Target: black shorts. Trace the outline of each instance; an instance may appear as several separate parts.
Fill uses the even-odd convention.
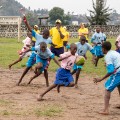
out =
[[[64,53],[64,47],[56,48],[55,49],[52,45],[51,48],[50,47],[52,54],[53,52],[55,56],[59,57],[59,55]]]

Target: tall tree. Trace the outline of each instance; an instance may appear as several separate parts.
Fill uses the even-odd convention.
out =
[[[70,17],[68,13],[67,15],[65,14],[63,9],[58,7],[55,7],[49,11],[50,21],[51,24],[54,24],[56,19],[60,19],[62,21],[63,25],[65,25],[69,24]]]
[[[113,10],[108,7],[106,7],[106,4],[107,0],[96,0],[96,3],[92,0],[93,6],[93,10],[89,10],[90,13],[90,17],[87,17],[87,18],[89,21],[91,25],[106,25],[109,20],[110,20],[109,15],[110,17],[110,11]]]

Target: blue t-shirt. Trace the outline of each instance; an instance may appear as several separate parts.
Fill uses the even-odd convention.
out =
[[[105,56],[105,63],[106,63],[107,71],[108,71],[108,73],[111,73],[114,72],[114,70],[116,70],[116,72],[119,72],[120,71],[120,54],[119,53],[113,50],[111,50],[106,54],[106,56]],[[117,69],[117,70],[116,69]]]
[[[92,46],[88,43],[86,43],[83,45],[79,42],[75,43],[77,46],[77,52],[76,53],[81,56],[84,56],[88,50],[93,54],[94,54],[94,51]]]
[[[36,40],[35,45],[36,46],[38,46],[41,42],[45,42],[47,44],[51,44],[52,42],[53,41],[49,38],[47,39],[43,38],[43,36],[39,34],[37,34],[33,29],[32,31],[32,36],[35,37]]]
[[[92,36],[91,40],[92,44],[93,42],[97,44],[100,43],[99,45],[102,44],[102,43],[104,40],[102,33],[100,31],[99,33],[95,32]]]
[[[40,58],[45,59],[52,58],[53,59],[54,58],[54,54],[51,52],[49,48],[47,48],[45,52],[42,52],[40,49],[40,45],[38,46],[32,47],[31,49],[32,51],[36,51],[37,55],[41,56],[40,57]]]
[[[79,42],[75,43],[77,46],[77,52],[76,53],[80,56],[84,56],[88,50],[93,54],[95,54],[94,51],[93,47],[88,43],[86,43],[83,45]],[[69,49],[70,49],[70,45],[67,45],[66,48]]]

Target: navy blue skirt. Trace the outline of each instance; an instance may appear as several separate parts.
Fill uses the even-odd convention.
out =
[[[63,68],[59,68],[57,71],[56,76],[56,81],[55,79],[54,84],[59,85],[63,85],[67,86],[72,82],[74,81],[72,74],[71,75],[70,70],[67,70]]]

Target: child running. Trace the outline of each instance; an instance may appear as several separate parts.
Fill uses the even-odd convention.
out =
[[[93,44],[96,58],[95,56],[93,59],[93,61],[95,65],[96,68],[98,63],[98,62],[100,58],[104,57],[102,50],[102,44],[104,41],[104,36],[103,38],[101,31],[100,33],[100,28],[98,27],[97,26],[96,31],[93,35],[91,41]]]
[[[94,81],[95,83],[100,82],[108,77],[110,78],[105,82],[105,91],[104,104],[104,108],[102,112],[99,113],[101,114],[108,115],[109,113],[109,103],[111,95],[111,93],[117,86],[118,88],[119,94],[120,96],[120,54],[118,52],[111,50],[111,43],[106,41],[106,42],[103,43],[102,46],[103,53],[106,54],[105,59],[106,66],[107,70],[107,74],[104,77],[100,78],[94,78]]]
[[[90,52],[94,57],[94,50],[92,46],[88,43],[86,43],[86,37],[85,36],[81,36],[80,39],[80,41],[76,43],[77,47],[77,54],[80,56],[82,56],[86,58],[86,55],[87,51],[91,51]],[[78,86],[78,81],[81,70],[83,67],[83,65],[79,65],[79,66],[75,64],[74,64],[73,68],[72,75],[76,73],[75,84],[76,89]]]
[[[80,41],[74,44],[78,45],[77,46],[77,54],[80,56],[82,56],[86,58],[86,55],[87,51],[90,51],[94,57],[94,50],[92,46],[88,43],[86,41],[86,37],[85,36],[81,36],[80,39]],[[73,68],[72,75],[76,73],[75,84],[76,89],[78,86],[78,81],[81,70],[83,67],[83,65],[79,65],[79,66],[75,64],[74,64]],[[69,48],[69,46],[66,47]]]
[[[51,52],[49,48],[47,48],[47,44],[45,42],[41,42],[39,46],[36,46],[29,49],[25,51],[25,53],[31,51],[36,51],[37,55],[36,56],[36,63],[37,65],[35,67],[35,74],[30,80],[28,84],[29,84],[33,81],[32,80],[39,76],[46,67],[47,65],[47,59],[49,58],[53,59],[55,63],[59,66],[60,66],[58,62],[55,58],[54,54]]]
[[[60,58],[57,60],[61,61],[61,68],[58,69],[56,75],[56,81],[55,79],[54,84],[49,87],[46,91],[39,95],[37,100],[40,101],[41,101],[45,94],[52,90],[53,88],[58,87],[58,93],[59,91],[60,86],[73,87],[74,85],[74,83],[72,75],[70,72],[70,70],[73,66],[77,56],[76,51],[77,51],[77,47],[76,44],[72,43],[70,46],[70,51],[68,52],[66,52],[60,55]]]
[[[49,30],[45,29],[44,31],[43,29],[43,34],[42,35],[38,34],[33,30],[31,28],[28,22],[27,21],[26,17],[23,18],[25,24],[26,24],[27,27],[30,32],[32,32],[32,36],[36,38],[35,46],[38,46],[41,42],[45,42],[47,44],[52,44],[52,42],[50,38],[49,37]],[[21,77],[20,78],[18,84],[17,82],[18,87],[22,81],[22,80],[27,73],[34,64],[36,64],[36,52],[32,52],[32,53],[27,62],[25,70],[23,72]],[[46,86],[48,87],[49,86],[48,75],[47,69],[44,70],[44,74],[46,81]]]
[[[32,43],[31,39],[32,37],[31,32],[28,32],[27,35],[26,39],[22,41],[24,44],[23,48],[21,48],[23,49],[19,51],[19,58],[15,61],[13,63],[9,64],[9,69],[11,69],[11,67],[21,61],[22,61],[22,59],[26,57],[30,57],[31,53],[31,52],[24,53],[24,51],[25,51],[31,47],[31,41]]]
[[[51,38],[49,38],[50,33],[48,29],[43,30],[43,31],[42,35],[38,34],[38,32],[35,32],[37,31],[31,29],[31,27],[28,22],[25,16],[24,17],[23,19],[26,26],[31,33],[32,31],[32,37],[36,39],[37,40],[33,42],[35,42],[35,46],[38,46],[41,42],[45,42],[46,44],[50,44],[52,46],[57,46],[53,44]],[[48,71],[47,70],[50,63],[49,60],[50,62],[50,57],[48,60],[48,64],[44,70],[44,76],[46,80],[46,86],[48,87],[49,86],[48,75]],[[35,55],[34,58],[35,60]],[[32,57],[33,59],[33,56]]]

